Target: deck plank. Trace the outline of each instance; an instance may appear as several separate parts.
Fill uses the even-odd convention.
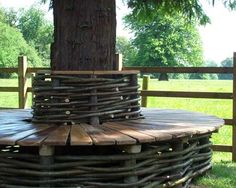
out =
[[[131,126],[127,126],[121,123],[113,122],[108,122],[110,123],[106,123],[105,127],[108,128],[109,128],[122,133],[123,134],[128,135],[128,136],[133,138],[137,140],[137,141],[142,143],[153,142],[156,140],[155,137],[149,135],[142,132],[141,132],[135,128]]]
[[[70,141],[71,145],[92,145],[93,143],[93,141],[90,136],[82,126],[78,125],[73,125],[71,129],[70,137],[71,135]]]
[[[0,143],[3,145],[14,145],[18,142],[17,141],[27,137],[38,132],[40,132],[48,128],[48,126],[32,126],[32,127],[26,130],[19,130],[11,132],[12,134],[7,135],[0,138]]]
[[[100,128],[98,127],[100,126],[94,126],[87,124],[81,124],[81,125],[90,136],[92,139],[94,144],[97,145],[115,145],[116,141],[111,135],[104,134],[104,130]]]
[[[63,126],[58,126],[58,128],[49,134],[47,139],[43,141],[42,145],[43,144],[48,145],[63,146],[67,144],[67,142],[69,135],[71,127],[72,126],[66,125],[61,125]]]
[[[38,146],[42,145],[42,143],[47,137],[48,139],[48,135],[49,135],[57,128],[55,127],[48,127],[48,128],[40,132],[35,133],[25,138],[18,141],[17,142],[18,145],[23,146]]]
[[[124,123],[127,124],[127,125],[136,127],[141,130],[147,130],[151,135],[155,136],[161,140],[169,138],[168,137],[168,135],[172,135],[173,137],[174,138],[190,136],[192,136],[197,133],[197,128],[193,128],[192,126],[186,126],[170,125],[163,124],[158,122],[159,123],[153,122],[138,122],[133,121]],[[148,127],[148,129],[145,128]]]
[[[116,140],[116,144],[119,145],[128,145],[135,144],[137,142],[136,139],[133,138],[118,131],[108,128],[109,126],[110,125],[106,123],[105,122],[101,128],[105,131],[103,132],[107,135],[109,135]]]

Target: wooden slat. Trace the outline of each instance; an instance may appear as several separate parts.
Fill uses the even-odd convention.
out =
[[[40,132],[35,133],[23,139],[18,141],[17,144],[21,146],[38,146],[42,145],[42,143],[48,136],[49,135],[57,128],[55,127],[48,127],[48,128]]]
[[[26,118],[31,118],[30,110],[4,110],[0,112],[0,144],[10,144],[12,145],[16,143],[26,146],[51,145],[64,145],[68,144],[76,146],[77,145],[126,145],[138,143],[144,143],[169,140],[175,138],[180,138],[197,134],[211,133],[219,129],[224,123],[221,119],[201,113],[191,112],[180,110],[143,109],[144,119],[134,120],[130,120],[119,122],[113,122],[105,123],[102,125],[94,125],[94,126],[87,124],[69,126],[63,125],[64,126],[51,125],[45,126],[23,121]],[[48,130],[49,126],[56,130]]]
[[[48,127],[43,127],[37,126],[39,127],[36,127],[32,129],[24,130],[25,131],[19,130],[15,131],[15,133],[13,134],[7,135],[9,136],[4,136],[0,138],[0,144],[3,145],[14,145],[18,142],[17,141],[29,136],[36,133],[41,131],[45,129],[46,128]]]
[[[6,124],[2,123],[1,122],[0,130],[0,132],[1,130],[0,135],[4,133],[4,134],[6,133],[11,134],[11,133],[15,134],[15,133],[27,130],[32,129],[35,127],[30,124],[14,123],[10,123],[6,122]],[[15,119],[15,121],[20,121],[17,119]]]
[[[232,93],[228,93],[206,92],[192,92],[174,91],[148,91],[142,90],[141,92],[141,96],[158,97],[173,97],[190,98],[204,98],[221,99],[232,99]]]
[[[105,134],[103,130],[98,126],[94,126],[87,124],[81,124],[81,125],[86,131],[90,136],[92,139],[94,144],[97,145],[114,145],[116,144],[116,140],[110,135]]]
[[[32,68],[28,67],[27,69],[27,73],[35,73],[39,71],[49,71],[52,69],[48,68],[41,68],[43,67],[37,68]]]
[[[73,125],[71,129],[70,137],[70,141],[71,145],[92,145],[93,143],[93,142],[89,135],[82,126],[78,125]]]
[[[233,73],[233,68],[231,67],[124,67],[123,70],[137,70],[143,73],[221,73],[226,74],[224,73],[231,74]]]
[[[128,136],[133,138],[137,140],[137,141],[141,143],[148,142],[152,142],[156,141],[156,138],[147,134],[143,133],[142,130],[140,131],[137,129],[133,127],[129,126],[127,126],[121,123],[111,122],[112,123],[108,123],[104,126],[110,129],[114,129],[113,130],[121,132],[123,134],[128,135]]]
[[[157,141],[160,141],[174,139],[184,137],[191,137],[194,135],[204,134],[217,130],[217,128],[209,126],[202,126],[204,125],[198,126],[192,126],[187,122],[186,121],[186,126],[184,123],[177,120],[177,122],[175,121],[165,121],[167,122],[161,121],[144,121],[146,120],[137,122],[136,120],[129,126],[136,127],[141,130],[143,129],[145,133],[146,133],[152,136],[155,136]],[[197,122],[193,124],[197,125]],[[148,127],[148,129],[144,128]]]
[[[0,87],[0,92],[18,92],[19,88],[17,87]]]
[[[105,134],[110,136],[116,140],[116,145],[128,145],[135,144],[136,142],[136,140],[131,137],[119,132],[120,131],[115,131],[106,127],[105,128],[106,123],[104,123],[101,128],[103,129]]]
[[[212,147],[213,151],[226,152],[232,152],[232,146],[222,145],[212,145]]]
[[[17,73],[18,72],[18,68],[0,68],[0,73]]]
[[[175,134],[171,134],[169,129],[171,129],[171,127],[167,127],[155,124],[150,124],[146,122],[147,123],[138,123],[138,121],[132,121],[130,122],[122,122],[122,125],[125,125],[134,128],[136,128],[136,130],[142,133],[146,134],[150,136],[155,137],[156,142],[157,141],[170,140],[174,137],[176,138],[176,136]],[[184,137],[186,134],[183,132],[180,133],[185,135],[181,135]],[[148,129],[146,128],[147,126],[148,128]]]
[[[47,139],[45,140],[44,140],[43,144],[47,145],[62,146],[67,144],[67,142],[69,135],[71,127],[72,126],[64,125],[62,126],[58,126],[58,128],[50,134],[49,134]]]
[[[32,117],[31,110],[23,110],[15,109],[17,110],[13,109],[14,110],[7,109],[9,110],[1,110],[0,117],[0,124],[1,122],[2,121],[9,120],[13,123],[17,123],[13,120],[17,119],[18,120],[20,119],[22,123],[25,120],[23,119],[27,119]],[[18,121],[17,124],[19,123]],[[0,125],[1,127],[1,123]],[[9,118],[10,117],[12,118]]]
[[[89,134],[92,138],[95,145],[126,145],[135,144],[136,142],[136,140],[131,137],[124,134],[118,131],[114,131],[114,130],[109,128],[109,124],[105,123],[103,125],[99,127],[87,125],[82,125],[87,128],[86,129]]]

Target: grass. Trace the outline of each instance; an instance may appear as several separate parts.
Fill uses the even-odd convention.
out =
[[[18,93],[12,92],[0,92],[0,108],[18,108]],[[18,87],[18,80],[16,79],[0,79],[0,87]],[[28,93],[28,98],[27,102],[28,106],[31,106],[31,95],[32,94]],[[29,84],[30,86],[30,83]]]
[[[177,109],[183,109],[193,111],[201,112],[218,116],[224,118],[232,118],[232,100],[198,99],[170,98],[149,97],[148,100],[148,107],[168,108]],[[236,188],[236,163],[231,162],[232,157],[230,153],[225,153],[215,152],[213,156],[213,167],[212,171],[205,176],[198,179],[196,183],[201,186],[205,187],[214,188]],[[152,79],[150,82],[149,90],[182,91],[198,91],[221,92],[232,92],[232,81],[198,80],[171,80],[167,82],[162,80],[162,82]],[[232,145],[232,127],[228,126],[223,126],[225,127],[221,128],[218,134],[214,134],[212,140],[214,144],[223,144]],[[0,93],[0,107],[18,107],[18,95],[15,93]],[[10,86],[11,87],[17,86],[17,80],[11,79],[0,79],[0,87]],[[28,100],[30,102],[30,96]]]

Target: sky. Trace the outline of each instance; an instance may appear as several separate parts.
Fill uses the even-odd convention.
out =
[[[212,60],[219,64],[223,60],[228,57],[232,57],[234,50],[236,53],[236,11],[230,11],[225,8],[222,4],[216,3],[214,7],[208,4],[206,0],[201,0],[204,8],[206,12],[211,19],[211,23],[204,26],[199,27],[199,31],[201,36],[204,52],[204,56],[205,60]],[[123,24],[122,17],[129,12],[128,8],[122,4],[122,0],[117,0],[117,35],[120,36],[132,37],[131,31],[125,29]],[[28,8],[34,4],[35,0],[0,0],[0,5],[4,7],[11,7],[15,9],[22,8]],[[51,10],[48,14],[48,19],[52,19],[52,13]],[[45,5],[44,8],[47,13],[48,11],[48,5]]]

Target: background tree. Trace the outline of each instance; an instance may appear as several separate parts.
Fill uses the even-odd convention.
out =
[[[216,80],[219,79],[218,76],[218,74],[203,74],[203,79],[205,79],[210,80],[208,79],[212,80]],[[211,60],[207,60],[204,62],[204,66],[207,67],[218,67],[218,65],[215,61]]]
[[[16,11],[13,9],[5,9],[4,11],[5,23],[6,23],[12,27],[18,28],[21,33],[22,33],[24,38],[30,46],[36,49],[45,65],[49,66],[50,54],[50,46],[53,40],[53,24],[44,17],[46,17],[46,13],[42,10],[40,9],[39,5],[36,4],[34,5],[28,9],[18,9],[20,10]]]
[[[134,32],[135,35],[132,43],[135,48],[137,48],[136,65],[141,66],[199,66],[203,64],[203,55],[202,46],[199,34],[194,21],[188,21],[180,14],[176,14],[175,16],[165,15],[161,10],[157,10],[153,16],[151,22],[144,22],[137,19],[131,15],[126,16],[125,20],[130,29]]]
[[[36,51],[36,50],[27,44],[22,35],[17,29],[13,28],[6,24],[0,22],[0,67],[16,67],[17,65],[17,59],[19,55],[24,55],[28,56],[28,58],[30,66],[41,66],[42,64],[41,60]],[[3,77],[7,75],[3,74],[1,75],[0,76]]]
[[[123,64],[126,66],[134,66],[136,63],[136,58],[137,50],[132,44],[130,40],[125,37],[121,36],[118,36],[116,39],[116,52],[122,54],[123,58]]]
[[[224,67],[233,67],[233,58],[228,58],[224,59],[221,63],[221,66]],[[232,80],[233,79],[233,75],[231,74],[219,74],[219,79],[226,80]]]
[[[23,9],[19,9],[17,12],[15,9],[11,8],[6,8],[8,9],[2,9],[4,14],[4,23],[8,24],[9,26],[17,28],[19,20],[20,15]]]

